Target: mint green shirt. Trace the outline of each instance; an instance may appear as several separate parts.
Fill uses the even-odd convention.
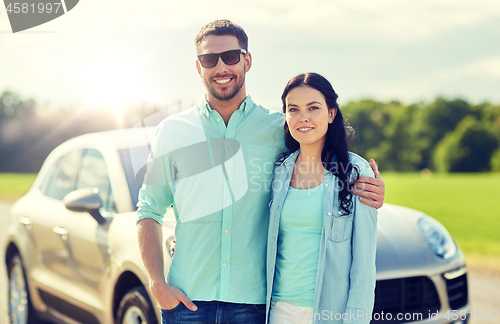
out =
[[[145,183],[139,192],[138,219],[151,218],[162,224],[162,219],[168,207],[173,204],[176,221],[176,248],[167,279],[169,284],[182,290],[189,299],[208,301],[214,300],[239,303],[265,303],[266,289],[266,247],[269,219],[270,189],[275,159],[284,146],[283,115],[279,112],[272,112],[254,103],[248,95],[237,111],[232,114],[227,126],[217,111],[211,109],[205,99],[191,109],[167,118],[158,125],[151,149],[152,155],[149,160]]]
[[[309,307],[313,306],[319,250],[323,224],[322,209],[322,185],[313,188],[302,190],[290,187],[287,194],[282,208],[279,227],[277,256],[276,257],[276,270],[272,295],[273,301],[289,303],[296,306]]]

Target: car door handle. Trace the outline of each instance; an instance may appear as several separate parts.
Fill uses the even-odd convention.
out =
[[[63,235],[67,235],[69,233],[67,229],[62,227],[56,226],[54,227],[53,228],[53,232],[57,234]]]
[[[22,218],[18,218],[18,222],[23,225],[24,225],[26,229],[30,230],[32,228],[32,224],[33,224],[31,220],[29,218],[25,217],[20,217]]]
[[[31,225],[32,223],[30,219],[26,217],[22,217],[18,218],[19,223],[26,225]]]

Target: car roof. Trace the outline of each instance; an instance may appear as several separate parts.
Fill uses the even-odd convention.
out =
[[[133,127],[135,128],[113,130],[91,133],[80,135],[65,142],[74,145],[79,142],[88,144],[93,142],[98,143],[102,143],[103,140],[112,143],[118,149],[123,149],[141,146],[150,144],[153,138],[155,130],[155,127]]]
[[[63,155],[69,152],[79,149],[92,147],[100,150],[106,156],[110,157],[115,156],[115,159],[118,159],[118,150],[144,146],[149,146],[154,135],[155,131],[155,127],[133,127],[135,128],[105,131],[85,134],[70,139],[61,144],[57,147],[47,156],[37,177],[31,188],[39,188],[46,174],[51,166]]]

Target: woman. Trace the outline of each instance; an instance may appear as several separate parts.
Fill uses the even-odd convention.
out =
[[[348,152],[348,131],[352,130],[344,121],[337,103],[338,96],[325,78],[315,73],[297,75],[288,82],[282,95],[283,111],[286,116],[285,128],[287,153],[276,163],[272,188],[271,214],[268,238],[267,267],[267,307],[269,323],[369,323],[374,301],[376,236],[377,209],[359,202],[359,197],[354,195],[351,189],[359,176],[374,176],[367,161],[355,154]]]

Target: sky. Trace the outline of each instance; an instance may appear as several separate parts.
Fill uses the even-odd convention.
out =
[[[81,0],[74,9],[54,20],[22,32],[12,33],[5,8],[0,3],[0,92],[10,90],[53,106],[108,107],[118,111],[128,106],[143,103],[166,105],[199,100],[205,91],[195,67],[194,35],[207,23],[216,19],[229,19],[243,27],[249,37],[249,50],[252,54],[253,66],[246,76],[247,92],[257,102],[271,109],[279,109],[281,92],[289,79],[302,72],[317,72],[328,78],[339,95],[339,103],[368,98],[385,101],[398,100],[406,103],[432,100],[438,96],[463,98],[472,102],[490,101],[500,103],[500,6],[497,0],[404,0],[340,0],[306,1],[302,0],[178,1]]]

